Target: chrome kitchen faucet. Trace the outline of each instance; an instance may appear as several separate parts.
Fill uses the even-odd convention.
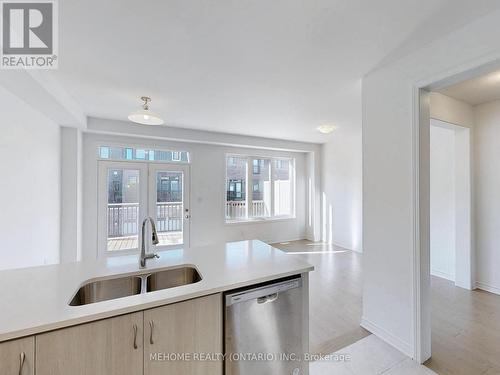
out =
[[[156,246],[159,242],[158,236],[155,225],[154,221],[150,216],[144,219],[142,225],[141,236],[142,238],[140,258],[140,267],[145,269],[146,265],[146,259],[159,258],[159,257],[156,253],[146,254],[146,240],[145,235],[147,222],[149,221],[151,225],[152,235],[152,244]]]

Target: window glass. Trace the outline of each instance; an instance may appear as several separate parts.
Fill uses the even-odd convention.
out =
[[[274,185],[274,212],[275,216],[289,216],[293,214],[293,185],[292,176],[293,174],[292,161],[285,159],[275,159],[274,161],[273,181]]]
[[[139,170],[129,169],[109,169],[107,181],[108,192],[107,211],[107,251],[113,251],[133,249],[138,248],[139,186]]]
[[[226,206],[225,208],[227,222],[263,219],[277,217],[289,217],[294,215],[294,159],[278,158],[268,158],[227,155],[226,160]]]
[[[133,149],[129,148],[126,148],[125,151],[125,159],[130,160],[134,159],[133,158]]]
[[[183,243],[183,237],[182,233],[183,229],[183,173],[176,171],[160,171],[156,173],[156,215],[155,219],[157,224],[160,246],[179,245]]]
[[[136,149],[129,147],[122,147],[100,146],[98,148],[98,156],[100,159],[119,160],[132,160],[155,161],[166,162],[185,163],[189,163],[189,152],[184,151],[151,150],[142,148]]]
[[[136,152],[136,159],[139,160],[145,160],[146,156],[146,154],[145,150],[141,149],[137,149]]]
[[[270,169],[271,163],[270,159],[253,159],[252,181],[253,185],[251,208],[249,215],[251,217],[257,218],[262,217],[267,217],[271,216],[271,180]]]
[[[107,159],[109,158],[109,147],[100,147],[99,150],[99,154],[100,158]]]
[[[247,157],[228,157],[226,164],[226,220],[236,220],[244,218],[247,216],[246,209],[246,191]]]

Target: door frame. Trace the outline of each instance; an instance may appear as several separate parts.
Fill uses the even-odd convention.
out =
[[[430,91],[448,86],[500,68],[500,53],[483,56],[467,63],[455,66],[436,75],[421,79],[415,79],[411,84],[411,96],[413,113],[411,126],[412,136],[412,182],[412,208],[411,212],[412,222],[412,255],[411,259],[412,275],[412,340],[414,352],[413,359],[422,364],[431,357],[431,306],[430,283],[430,188],[429,184],[430,168]],[[471,280],[473,289],[475,286],[474,263],[475,257],[474,246],[472,246],[471,256],[472,270]]]
[[[138,162],[98,160],[98,167],[97,190],[97,231],[98,257],[114,256],[121,255],[135,254],[139,252],[140,244],[140,227],[142,220],[146,215],[148,198],[148,167],[147,163]],[[139,202],[138,225],[138,245],[137,249],[130,249],[113,252],[107,250],[107,200],[107,172],[109,168],[135,169],[139,171]]]
[[[156,183],[150,184],[153,179],[151,171],[161,170],[176,171],[181,171],[184,173],[183,190],[183,202],[185,198],[189,204],[184,204],[183,211],[187,206],[188,212],[183,212],[183,245],[161,246],[158,247],[159,250],[166,250],[179,247],[189,247],[190,241],[190,221],[191,216],[190,203],[190,164],[185,164],[154,162],[132,160],[128,161],[97,160],[97,254],[98,258],[127,255],[134,255],[139,253],[141,244],[140,231],[142,220],[152,213],[153,204],[151,199],[155,194]],[[139,170],[139,197],[138,246],[136,249],[123,250],[113,252],[107,250],[107,182],[107,171],[110,167]]]
[[[148,214],[156,221],[154,213],[156,206],[156,172],[160,171],[177,172],[183,172],[183,177],[182,185],[183,187],[183,195],[182,220],[183,242],[182,247],[189,247],[190,243],[190,216],[191,218],[190,209],[190,166],[187,164],[161,163],[158,162],[154,163],[146,163],[148,166],[148,195],[147,199],[148,205]],[[160,250],[165,250],[177,248],[181,245],[165,245],[155,247]]]

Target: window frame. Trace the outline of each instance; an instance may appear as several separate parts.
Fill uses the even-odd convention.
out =
[[[224,156],[225,179],[224,180],[224,205],[223,209],[224,215],[224,221],[226,225],[244,224],[260,222],[291,220],[296,219],[296,158],[292,156],[248,155],[243,154],[227,153]],[[226,209],[228,201],[227,197],[228,191],[228,163],[231,158],[237,158],[246,159],[245,192],[245,216],[241,218],[229,219],[226,216]],[[254,164],[254,160],[259,160],[262,159],[269,159],[271,189],[270,208],[271,212],[269,217],[249,217],[249,207],[252,202],[254,185],[253,180]],[[275,194],[274,190],[275,172],[275,161],[288,161],[290,170],[290,184],[291,192],[290,196],[291,214],[287,215],[275,215]],[[259,170],[261,169],[259,162]]]
[[[175,164],[173,165],[188,165],[192,164],[192,150],[188,148],[180,149],[176,147],[156,147],[153,145],[147,145],[140,143],[126,143],[109,141],[109,142],[100,140],[92,143],[95,148],[97,156],[97,161],[135,162],[144,163]],[[172,160],[159,160],[157,159],[151,160],[150,151],[157,152],[170,152],[172,155]],[[111,148],[123,148],[123,155],[121,159],[111,158]],[[108,148],[108,157],[106,158],[101,157],[101,148]],[[145,151],[144,158],[138,159],[136,156],[138,150]],[[181,156],[184,151],[187,157],[187,161],[183,161]],[[179,159],[174,161],[173,157],[174,153],[178,153]],[[131,158],[127,158],[129,150]]]
[[[144,160],[131,160],[119,161],[113,160],[97,159],[97,197],[96,195],[97,212],[96,224],[97,224],[97,258],[111,258],[130,255],[137,255],[140,251],[140,227],[142,222],[141,218],[149,216],[153,216],[155,202],[150,199],[155,196],[157,187],[155,181],[155,173],[160,170],[177,171],[182,171],[184,178],[183,189],[179,189],[183,196],[184,208],[190,210],[191,196],[191,181],[190,177],[191,173],[191,165],[187,163],[163,163]],[[137,248],[118,250],[108,250],[107,242],[108,238],[107,223],[107,212],[108,198],[107,191],[108,187],[106,182],[108,181],[107,172],[110,167],[120,169],[126,169],[139,170],[139,202],[138,243]],[[191,220],[187,219],[183,221],[183,239],[184,243],[181,245],[160,245],[155,248],[159,251],[177,249],[190,246],[190,232]]]

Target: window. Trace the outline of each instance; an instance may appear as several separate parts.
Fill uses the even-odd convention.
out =
[[[115,160],[132,160],[165,162],[184,163],[189,163],[189,152],[185,151],[175,151],[151,150],[142,148],[136,149],[128,147],[98,146],[98,156],[100,159]]]
[[[125,159],[128,160],[132,160],[133,158],[133,149],[131,148],[126,148],[125,151]]]
[[[250,209],[247,215],[251,218],[265,218],[271,216],[271,159],[257,159],[253,158],[253,172],[251,177],[254,189],[253,189],[251,202],[249,204]]]
[[[100,157],[103,158],[108,159],[109,157],[109,147],[101,147],[100,150]]]
[[[286,217],[294,217],[294,159],[253,157],[229,155],[226,158],[226,221],[231,222]]]
[[[243,157],[231,156],[226,159],[226,216],[235,220],[242,220],[246,218],[246,192],[247,170],[247,159]]]
[[[257,159],[254,159],[253,162],[253,173],[255,174],[259,174],[260,172],[260,165],[259,161],[261,160]]]
[[[292,215],[293,209],[293,191],[292,168],[291,160],[283,159],[273,159],[275,166],[273,169],[274,197],[274,212],[275,216],[288,216]]]
[[[136,169],[116,168],[109,168],[107,171],[107,203],[106,208],[107,222],[107,251],[126,250],[137,247],[138,241],[139,213],[139,195],[140,189],[139,180],[140,170]]]

